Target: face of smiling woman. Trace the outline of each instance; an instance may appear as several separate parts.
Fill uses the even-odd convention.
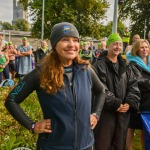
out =
[[[148,56],[149,54],[149,46],[146,42],[142,42],[140,45],[138,53],[138,56],[142,58],[142,59]]]
[[[78,55],[79,51],[79,42],[78,38],[70,37],[65,37],[63,38],[57,43],[55,48],[59,57],[59,58],[61,62],[64,66],[68,66],[72,64],[73,63],[73,59]]]
[[[109,45],[109,53],[112,57],[116,57],[121,53],[122,49],[122,42],[121,42],[117,41],[119,42],[114,42]]]

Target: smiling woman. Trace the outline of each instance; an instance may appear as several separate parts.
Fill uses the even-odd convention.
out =
[[[79,42],[78,38],[70,37],[67,37],[63,38],[57,43],[56,50],[63,65],[63,66],[67,66],[72,64],[73,59],[78,55],[79,49]]]
[[[104,150],[113,149],[124,150],[125,148],[126,132],[128,127],[129,113],[129,109],[133,109],[138,110],[138,102],[140,98],[140,93],[138,89],[138,85],[136,80],[131,69],[127,63],[125,59],[123,59],[120,52],[121,52],[122,46],[122,40],[120,36],[116,33],[112,33],[108,38],[107,45],[108,46],[108,50],[107,51],[103,51],[99,57],[99,59],[94,65],[94,67],[99,77],[102,82],[106,87],[107,90],[105,100],[105,104],[102,113],[101,121],[99,122],[94,131],[95,135],[95,150]],[[103,146],[100,144],[103,143]]]
[[[138,85],[141,92],[140,109],[140,110],[136,112],[132,112],[130,118],[129,126],[128,130],[127,143],[127,148],[132,148],[134,134],[134,130],[137,129],[141,131],[141,136],[140,134],[141,140],[142,149],[148,149],[150,148],[146,145],[144,145],[144,138],[143,136],[145,132],[143,132],[143,128],[141,116],[139,112],[139,111],[142,113],[144,111],[150,112],[150,103],[149,99],[150,95],[150,57],[150,46],[148,41],[144,39],[141,39],[139,40],[133,44],[133,49],[132,47],[131,53],[129,50],[126,54],[127,60],[131,63],[129,63],[131,67],[138,82]],[[150,140],[148,137],[148,141]]]
[[[54,149],[65,150],[67,149],[72,150],[92,150],[94,142],[93,131],[90,129],[94,129],[99,119],[101,112],[105,99],[104,92],[105,94],[105,89],[103,85],[91,67],[88,61],[80,59],[78,52],[79,52],[79,35],[78,31],[74,25],[70,23],[66,22],[55,24],[51,32],[50,39],[52,47],[52,51],[45,57],[41,63],[36,69],[32,71],[11,91],[6,100],[5,105],[8,110],[13,117],[21,124],[28,129],[33,133],[38,133],[37,150],[50,150]],[[29,118],[20,106],[19,104],[25,100],[34,90],[36,90],[38,99],[42,110],[43,115],[43,119],[36,122],[30,119]],[[92,100],[92,95],[94,99]]]

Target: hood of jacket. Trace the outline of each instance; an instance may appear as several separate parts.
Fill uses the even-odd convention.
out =
[[[130,51],[126,53],[126,57],[129,62],[132,62],[130,61],[134,62],[147,71],[150,72],[150,58],[148,55],[148,65],[145,64],[142,59],[138,56],[132,56]]]

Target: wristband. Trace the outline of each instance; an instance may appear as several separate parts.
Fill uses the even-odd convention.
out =
[[[31,130],[30,128],[31,133],[36,133],[34,131],[35,125],[35,121],[33,124],[32,122]]]

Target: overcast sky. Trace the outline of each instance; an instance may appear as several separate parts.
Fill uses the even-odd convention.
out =
[[[11,23],[13,19],[13,0],[0,0],[0,21],[5,22],[9,22]],[[108,17],[107,21],[112,21],[113,19],[113,12],[114,4],[114,0],[106,0],[111,3],[109,10],[108,8],[107,17]],[[129,25],[129,23],[125,23],[127,24],[128,27]]]
[[[0,21],[6,22],[10,22],[10,24],[13,18],[13,0],[0,0]]]

